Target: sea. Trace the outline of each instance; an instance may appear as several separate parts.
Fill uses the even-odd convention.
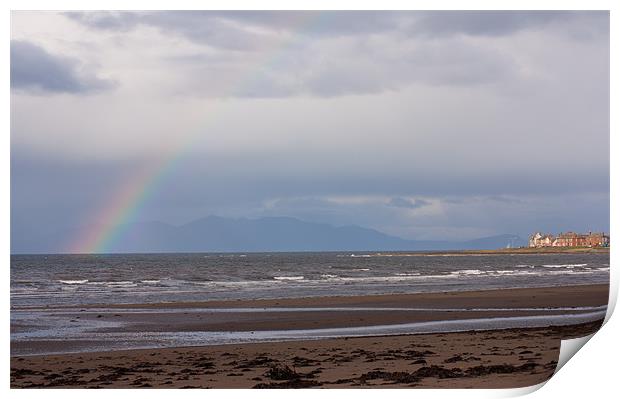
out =
[[[556,286],[603,283],[609,283],[609,254],[415,254],[347,252],[325,252],[321,253],[232,253],[57,255],[11,255],[10,293],[12,309],[35,307],[97,304],[181,302],[196,301],[277,298],[458,291],[504,288]]]
[[[484,317],[388,325],[297,330],[249,331],[155,331],[147,329],[138,333],[123,330],[123,325],[115,320],[119,313],[182,313],[187,317],[213,317],[221,313],[247,313],[288,311],[280,308],[172,308],[146,309],[105,307],[111,304],[132,304],[223,300],[436,292],[609,283],[609,254],[422,254],[325,252],[318,253],[122,254],[90,255],[11,255],[11,356],[148,348],[153,348],[359,336],[461,331],[574,324],[598,320],[605,316],[606,306],[573,308],[544,308],[541,315],[522,317],[517,314],[521,309],[506,309],[507,317],[496,318]],[[373,308],[373,311],[445,312],[455,309],[413,308]],[[364,308],[295,308],[295,312],[312,311],[348,312],[369,310]],[[461,309],[465,311],[494,311],[493,304],[489,308]],[[76,307],[81,317],[76,317]]]

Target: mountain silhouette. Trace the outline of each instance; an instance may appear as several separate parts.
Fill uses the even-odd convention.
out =
[[[265,217],[256,219],[209,216],[178,226],[157,222],[133,223],[121,227],[122,233],[106,246],[106,252],[113,253],[195,252],[235,252],[322,251],[399,251],[489,249],[503,248],[509,245],[513,247],[524,245],[524,241],[518,236],[506,234],[466,241],[449,241],[409,240],[385,234],[373,229],[353,225],[345,226],[333,226],[328,224],[308,222],[290,217]],[[97,226],[90,226],[46,237],[33,237],[31,241],[22,240],[12,245],[12,253],[61,253],[67,247],[60,237],[78,237]]]

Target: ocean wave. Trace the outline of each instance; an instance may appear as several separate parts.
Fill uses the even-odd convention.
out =
[[[133,281],[109,281],[104,283],[107,285],[112,286],[118,285],[121,286],[128,285],[132,285],[137,284]]]
[[[258,288],[262,287],[267,288],[272,287],[279,282],[296,281],[306,284],[348,284],[357,283],[362,284],[412,282],[418,282],[438,280],[448,280],[462,278],[486,278],[519,277],[537,276],[594,274],[595,270],[573,270],[569,269],[551,270],[540,270],[535,271],[530,269],[498,270],[463,269],[442,274],[424,274],[416,272],[401,272],[383,276],[346,276],[325,273],[313,278],[302,276],[275,276],[270,279],[264,280],[222,281],[191,281],[179,280],[176,285],[182,286],[187,285],[228,289]]]
[[[272,278],[275,280],[279,280],[283,281],[290,280],[304,280],[304,276],[276,276]]]
[[[584,267],[588,265],[587,263],[583,264],[550,264],[542,265],[542,267],[549,268],[567,268]]]
[[[36,292],[40,290],[38,287],[28,286],[30,287],[26,287],[12,288],[10,290],[11,295],[16,294],[31,292]]]
[[[57,280],[62,284],[74,285],[77,284],[84,284],[88,283],[89,280],[85,279],[87,280]]]
[[[591,270],[577,271],[572,270],[568,271],[565,271],[560,270],[556,271],[551,271],[544,274],[551,275],[581,275],[594,274],[595,272]]]
[[[408,275],[404,276],[402,275],[398,276],[394,275],[390,276],[382,276],[360,277],[342,277],[334,278],[329,280],[330,282],[335,283],[341,282],[346,284],[349,283],[370,283],[393,282],[416,281],[422,281],[436,279],[451,279],[456,278],[459,276],[448,274],[442,275]]]
[[[450,274],[455,275],[477,275],[484,274],[487,272],[476,269],[465,269],[463,270],[459,270],[450,272]]]

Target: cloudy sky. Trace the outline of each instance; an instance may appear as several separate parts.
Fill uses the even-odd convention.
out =
[[[125,193],[151,182],[132,220],[183,223],[208,215],[239,217],[286,216],[338,225],[356,224],[406,238],[463,240],[504,233],[526,235],[535,230],[554,232],[570,230],[609,230],[609,16],[607,12],[94,12],[81,13],[12,12],[11,25],[11,211],[13,240],[35,232],[57,234],[74,226],[113,223],[105,210]]]

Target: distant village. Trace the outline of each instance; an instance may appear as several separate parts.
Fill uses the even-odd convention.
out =
[[[610,243],[610,237],[604,233],[596,233],[580,234],[572,232],[561,233],[556,236],[537,232],[529,237],[529,247],[533,247],[537,248],[544,247],[609,247]]]

